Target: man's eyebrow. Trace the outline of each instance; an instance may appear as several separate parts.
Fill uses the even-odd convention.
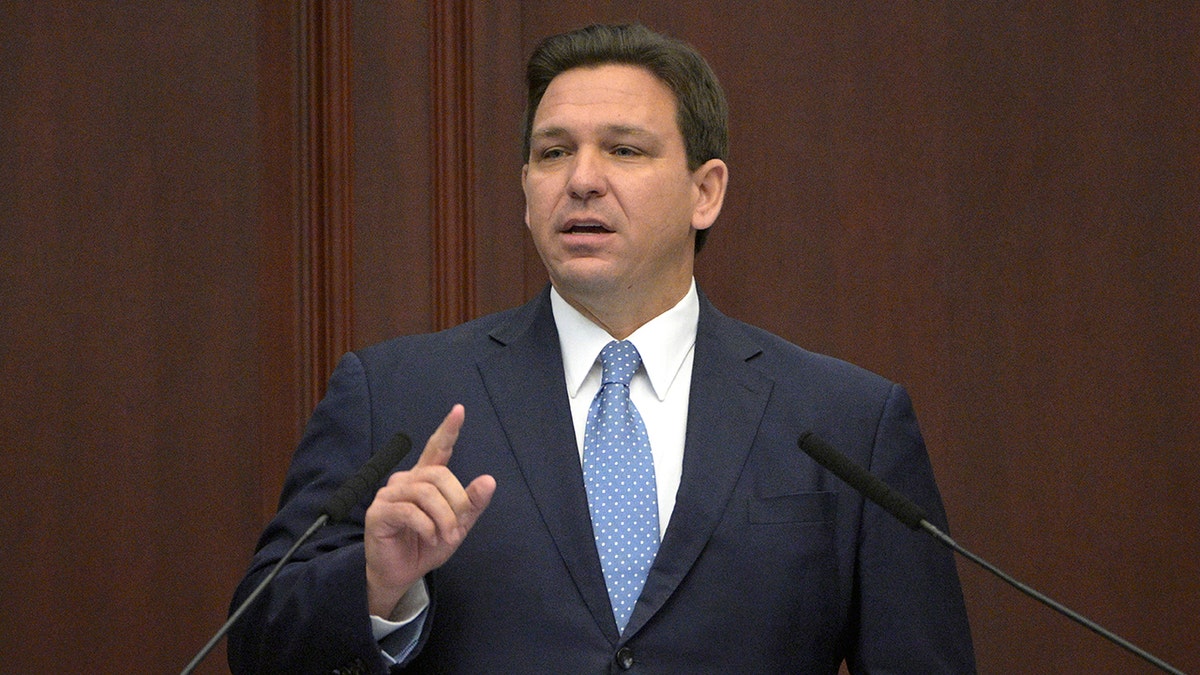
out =
[[[653,135],[649,130],[639,126],[629,125],[610,125],[604,128],[606,133],[617,135],[636,136],[649,136]]]
[[[545,128],[533,130],[531,134],[531,139],[539,139],[546,138],[555,139],[570,136],[564,127],[545,127]]]
[[[606,126],[601,130],[604,135],[613,135],[643,137],[653,136],[652,132],[640,126],[616,124]],[[569,137],[573,134],[564,127],[556,126],[551,126],[532,131],[531,139],[559,139]]]

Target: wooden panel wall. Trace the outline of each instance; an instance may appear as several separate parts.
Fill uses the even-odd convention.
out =
[[[721,76],[733,109],[732,192],[698,270],[701,284],[722,309],[808,347],[852,360],[908,384],[918,405],[957,538],[1010,571],[1188,670],[1200,670],[1200,544],[1197,451],[1200,447],[1200,124],[1200,10],[1188,2],[1133,5],[1057,1],[1043,6],[730,3],[501,1],[497,2],[27,3],[2,0],[0,28],[0,497],[5,568],[0,587],[0,652],[13,672],[70,670],[82,661],[98,672],[176,671],[215,629],[274,501],[291,448],[337,352],[401,333],[424,331],[517,304],[546,280],[524,230],[519,186],[522,61],[540,36],[593,21],[640,20],[697,44]],[[965,564],[962,571],[982,672],[1153,672]],[[204,672],[225,672],[220,652]]]
[[[269,29],[252,3],[146,3],[5,2],[0,9],[0,330],[0,493],[4,574],[0,575],[0,652],[7,672],[166,672],[180,668],[217,625],[258,528],[261,510],[259,401],[276,394],[259,372],[261,330],[269,312],[256,292],[275,276],[259,267],[277,235],[261,217],[270,197],[264,177],[259,45]]]

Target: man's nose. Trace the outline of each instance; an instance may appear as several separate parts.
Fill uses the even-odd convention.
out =
[[[603,158],[598,150],[587,148],[579,150],[575,155],[567,185],[567,189],[571,197],[581,200],[585,200],[605,194],[607,186],[603,162]]]

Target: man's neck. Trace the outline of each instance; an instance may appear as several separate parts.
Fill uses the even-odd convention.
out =
[[[602,328],[615,339],[623,340],[647,323],[673,307],[686,296],[691,287],[691,279],[677,294],[660,294],[651,302],[630,302],[628,298],[620,298],[610,294],[598,295],[594,297],[584,297],[566,292],[561,288],[554,286],[561,297],[573,308],[589,320]]]

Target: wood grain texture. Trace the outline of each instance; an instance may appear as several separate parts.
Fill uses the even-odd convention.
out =
[[[1037,5],[713,3],[703,9],[666,1],[400,3],[84,3],[0,3],[0,406],[0,497],[6,573],[0,580],[0,652],[13,672],[71,670],[82,653],[97,672],[179,669],[216,627],[274,501],[300,430],[340,352],[401,333],[423,332],[517,304],[540,289],[546,277],[522,224],[520,135],[523,60],[543,35],[594,21],[642,21],[692,42],[709,58],[726,88],[733,115],[730,195],[696,272],[702,287],[724,312],[905,383],[916,402],[957,540],[1023,579],[1188,671],[1200,671],[1200,528],[1200,463],[1200,236],[1200,12],[1192,2],[1103,5],[1062,0]],[[1126,655],[964,564],[962,572],[982,672],[1151,672]],[[219,653],[204,672],[225,672]]]

